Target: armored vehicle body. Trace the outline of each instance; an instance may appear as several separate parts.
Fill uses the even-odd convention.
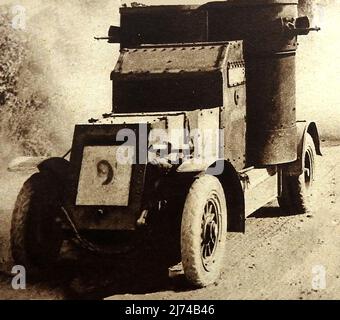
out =
[[[308,17],[297,17],[297,0],[236,0],[192,6],[137,6],[121,8],[121,27],[111,27],[107,39],[109,43],[120,43],[120,57],[110,76],[114,87],[112,110],[100,119],[91,119],[89,123],[76,125],[70,159],[62,158],[47,159],[38,165],[39,172],[26,182],[18,197],[12,220],[12,250],[15,261],[34,270],[54,261],[58,256],[62,240],[71,233],[76,236],[79,242],[93,251],[97,250],[93,234],[104,233],[127,236],[132,243],[135,234],[143,233],[149,237],[156,237],[167,229],[172,231],[158,243],[165,247],[174,240],[178,245],[178,260],[182,262],[184,273],[189,282],[198,287],[209,285],[219,278],[224,257],[227,232],[245,232],[245,218],[276,198],[286,214],[302,214],[312,209],[312,198],[316,156],[321,154],[317,127],[315,123],[296,119],[295,78],[295,60],[298,35],[305,35],[318,28],[310,28]],[[119,243],[123,238],[111,236],[108,241]]]

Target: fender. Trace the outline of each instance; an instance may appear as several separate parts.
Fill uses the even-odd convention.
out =
[[[19,157],[14,159],[8,164],[7,169],[8,171],[13,172],[21,172],[32,173],[36,171],[39,164],[47,159],[46,157],[29,157],[25,156],[27,157]]]
[[[229,161],[223,160],[218,160],[208,168],[207,173],[209,174],[211,167],[212,169],[212,173],[219,179],[223,187],[225,193],[228,211],[227,224],[227,231],[232,232],[245,233],[245,202],[244,195],[241,182],[239,178],[239,174],[234,167]],[[216,168],[224,168],[222,174],[214,174],[216,172]]]
[[[205,172],[209,166],[204,163],[202,163],[198,162],[193,159],[190,159],[185,161],[175,170],[179,173],[183,173],[194,172],[198,173],[199,172]]]
[[[303,153],[305,149],[305,138],[307,133],[310,134],[314,142],[315,147],[317,155],[322,156],[320,144],[320,140],[317,126],[315,122],[301,121],[297,121],[297,160],[291,163],[283,165],[283,169],[285,174],[291,176],[300,176],[303,172],[303,165],[302,161],[303,157]]]
[[[69,161],[68,161],[63,158],[54,157],[43,161],[37,166],[40,172],[47,172],[49,173],[59,180],[64,181],[68,178],[70,177],[70,165]]]
[[[227,224],[227,232],[234,232],[245,233],[245,203],[243,189],[237,171],[230,162],[221,159],[216,161],[209,166],[202,164],[196,163],[193,161],[187,161],[177,168],[177,173],[186,173],[191,172],[196,173],[197,177],[200,173],[204,173],[212,175],[218,178],[222,185],[225,193],[228,211]]]

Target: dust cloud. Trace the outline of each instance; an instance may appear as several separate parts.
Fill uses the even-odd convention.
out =
[[[26,17],[25,30],[10,30],[12,34],[16,33],[16,41],[19,47],[24,47],[25,53],[23,61],[17,61],[18,65],[16,69],[18,80],[15,85],[18,96],[25,101],[34,95],[32,102],[39,105],[39,110],[34,117],[35,108],[16,106],[25,116],[19,115],[20,111],[13,112],[13,107],[10,113],[0,113],[2,119],[14,117],[16,122],[22,122],[22,130],[31,132],[35,130],[40,137],[41,143],[49,144],[44,147],[38,148],[39,139],[32,139],[31,144],[28,148],[23,143],[15,148],[17,153],[29,155],[54,154],[61,154],[70,147],[74,123],[85,122],[91,117],[95,117],[111,109],[111,93],[110,72],[114,67],[118,53],[118,47],[94,40],[94,36],[98,35],[102,36],[107,34],[108,26],[119,23],[118,8],[120,4],[118,0],[105,0],[87,1],[83,0],[63,1],[21,0],[20,5],[25,11]],[[5,1],[0,7],[0,13],[7,16],[9,20],[15,17],[13,9],[18,2],[11,0]],[[8,126],[9,141],[13,133],[13,126]],[[41,119],[36,118],[43,118],[46,127],[42,128]],[[39,130],[32,127],[38,123]],[[1,137],[4,141],[6,132]],[[42,113],[40,109],[46,109]]]
[[[301,13],[309,13],[312,9],[313,17],[312,24],[317,25],[321,27],[321,31],[317,33],[312,33],[306,37],[300,37],[299,41],[300,45],[298,52],[297,69],[297,103],[298,117],[312,119],[317,121],[324,139],[333,140],[338,140],[340,137],[340,92],[339,88],[340,82],[340,45],[338,31],[340,28],[340,1],[336,0],[329,0],[327,1],[309,1],[304,9]]]

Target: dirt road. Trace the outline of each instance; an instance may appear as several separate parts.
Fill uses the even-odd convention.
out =
[[[317,189],[319,194],[314,212],[307,216],[286,216],[274,203],[260,210],[246,220],[246,235],[236,234],[228,234],[228,245],[223,274],[218,284],[201,290],[193,290],[187,287],[181,277],[171,280],[156,274],[155,269],[148,264],[148,257],[131,257],[114,261],[105,261],[91,258],[68,248],[63,260],[55,269],[51,270],[49,277],[40,283],[29,283],[26,290],[14,291],[10,285],[11,278],[7,275],[0,275],[0,299],[25,299],[29,298],[54,299],[61,299],[77,297],[84,298],[135,299],[178,299],[182,300],[195,299],[340,299],[340,205],[338,201],[340,192],[340,166],[336,166],[340,159],[340,147],[324,147],[324,157],[320,159],[319,164]],[[8,225],[10,210],[6,208],[0,212],[1,229],[0,234],[0,241],[6,241],[6,229]],[[86,257],[81,264],[79,261],[79,256]],[[322,280],[323,272],[326,277]]]

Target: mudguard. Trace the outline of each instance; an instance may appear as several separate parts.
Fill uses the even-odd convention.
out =
[[[284,174],[291,176],[300,176],[303,172],[303,165],[302,161],[303,157],[303,153],[305,148],[305,143],[306,139],[305,138],[306,134],[310,134],[314,142],[315,148],[317,155],[322,155],[321,150],[320,144],[320,140],[317,126],[315,122],[303,121],[297,121],[297,160],[291,163],[283,165],[283,170]]]
[[[227,231],[230,232],[245,233],[245,202],[244,195],[238,173],[230,162],[226,160],[219,160],[207,167],[204,165],[190,161],[183,163],[177,170],[178,173],[185,173],[192,172],[196,174],[199,172],[216,176],[220,181],[223,187],[225,194],[228,208],[227,227]]]
[[[37,169],[38,165],[42,162],[46,160],[46,157],[19,157],[14,159],[8,164],[7,169],[10,172],[20,172],[31,173],[38,170]]]
[[[50,158],[41,162],[37,166],[40,172],[44,171],[45,172],[47,171],[58,179],[62,179],[63,180],[67,179],[70,175],[70,165],[69,161],[68,161],[63,158],[53,157],[55,158]]]

